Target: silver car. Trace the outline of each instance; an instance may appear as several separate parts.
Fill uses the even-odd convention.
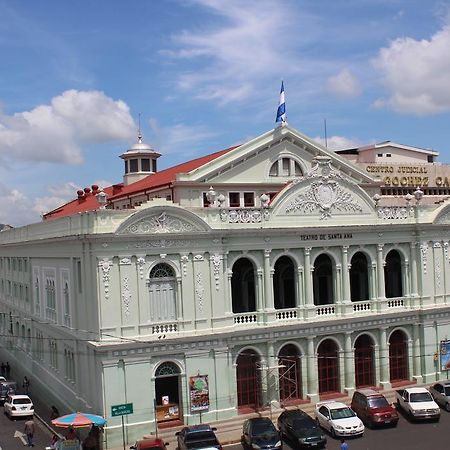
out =
[[[442,381],[435,384],[430,387],[429,390],[437,404],[443,407],[446,411],[450,412],[450,380]]]

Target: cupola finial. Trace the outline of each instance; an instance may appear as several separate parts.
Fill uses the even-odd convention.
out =
[[[138,124],[139,124],[138,133],[138,143],[142,143],[141,125],[141,113],[139,113]]]

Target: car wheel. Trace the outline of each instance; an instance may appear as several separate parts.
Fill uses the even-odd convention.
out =
[[[444,409],[448,412],[450,412],[450,403],[446,403],[444,408],[446,408]]]
[[[332,427],[330,431],[330,433],[332,437],[332,438],[336,439],[337,437],[337,435],[334,428]]]

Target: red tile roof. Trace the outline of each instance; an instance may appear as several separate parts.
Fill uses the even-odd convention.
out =
[[[126,186],[122,183],[104,188],[103,189],[107,195],[109,200],[116,200],[134,194],[167,185],[175,181],[177,174],[187,173],[200,167],[229,152],[238,146],[234,146],[175,166],[163,170],[136,182]],[[99,208],[99,204],[95,196],[91,191],[81,198],[75,199],[45,214],[42,218],[47,219],[59,218],[72,215],[77,213],[95,210]]]
[[[136,182],[123,187],[119,192],[111,197],[110,200],[116,200],[120,198],[170,184],[175,181],[177,174],[186,173],[190,172],[212,161],[238,147],[235,146],[189,161],[180,164],[163,170]]]

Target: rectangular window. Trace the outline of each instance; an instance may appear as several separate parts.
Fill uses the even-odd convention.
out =
[[[150,159],[146,158],[142,158],[144,159],[141,159],[141,171],[150,172]]]
[[[282,158],[282,176],[289,176],[290,174],[290,159],[288,158]]]
[[[427,161],[428,163],[432,163],[434,162],[433,159],[433,155],[428,155],[427,157]]]
[[[382,153],[378,153],[377,156],[378,157],[383,157],[383,154]]]
[[[230,192],[229,195],[229,206],[232,207],[240,207],[240,193],[238,192]]]
[[[124,162],[125,168],[124,166],[125,172],[126,175],[128,172],[128,162],[126,159]]]
[[[206,192],[203,192],[202,197],[203,207],[209,207],[210,203],[207,198],[207,196]]]
[[[77,281],[78,293],[82,294],[82,275],[81,264],[81,260],[77,259],[79,260],[76,260],[76,279]]]
[[[130,173],[134,173],[138,172],[138,160],[136,159],[133,159],[129,160],[129,171]]]
[[[391,157],[392,156],[389,152],[388,154],[387,152],[386,157]]]
[[[254,207],[255,205],[255,200],[254,193],[252,192],[244,192],[244,206],[247,207]]]
[[[152,172],[156,173],[157,171],[157,164],[156,159],[152,159]]]

